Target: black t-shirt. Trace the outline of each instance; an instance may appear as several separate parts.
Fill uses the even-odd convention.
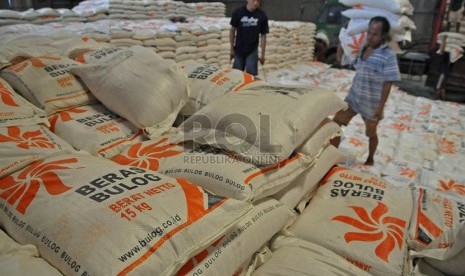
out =
[[[460,10],[462,8],[464,0],[451,0],[451,8],[450,6],[451,11],[455,11],[453,12]]]
[[[245,56],[252,52],[258,48],[259,40],[259,35],[269,33],[268,19],[266,15],[262,10],[258,9],[251,12],[244,6],[235,10],[232,15],[230,24],[237,29],[236,38],[234,48],[235,54]]]

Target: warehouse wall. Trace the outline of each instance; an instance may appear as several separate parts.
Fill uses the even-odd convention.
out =
[[[411,17],[418,29],[413,33],[413,38],[417,40],[427,40],[431,39],[433,27],[435,15],[438,13],[435,10],[435,1],[429,0],[410,0],[415,9],[414,12],[414,16]]]

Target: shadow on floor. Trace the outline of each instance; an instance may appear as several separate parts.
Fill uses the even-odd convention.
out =
[[[426,75],[420,78],[420,76],[408,76],[402,75],[402,79],[401,81],[396,83],[397,86],[402,90],[413,96],[423,97],[435,100],[438,100],[439,98],[436,92],[433,88],[425,86],[426,79]]]
[[[426,76],[421,77],[417,76],[409,76],[402,74],[402,81],[395,83],[399,88],[409,94],[415,96],[428,98],[434,100],[440,100],[439,96],[434,89],[425,85],[426,80]],[[444,100],[456,102],[461,103],[465,103],[465,94],[461,93],[453,93],[447,92],[445,96]]]

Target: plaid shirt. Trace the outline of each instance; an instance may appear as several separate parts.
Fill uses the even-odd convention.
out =
[[[398,81],[401,79],[396,56],[388,45],[385,44],[375,49],[372,55],[365,61],[362,60],[361,54],[356,58],[354,65],[356,72],[353,82],[348,95],[345,100],[353,110],[360,114],[364,118],[370,120],[374,120],[375,111],[379,106],[381,99],[383,86],[385,82]]]

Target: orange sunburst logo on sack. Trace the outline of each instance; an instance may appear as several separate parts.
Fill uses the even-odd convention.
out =
[[[359,37],[357,39],[357,36],[352,36],[352,43],[350,43],[349,42],[348,47],[352,49],[352,54],[355,55],[359,53],[361,48],[362,48],[366,33],[364,32],[365,33],[361,33]]]
[[[391,124],[391,127],[395,130],[401,132],[405,130],[408,130],[409,129],[407,125],[400,123],[395,123]]]
[[[55,148],[55,144],[51,142],[48,138],[44,137],[42,132],[40,130],[21,133],[20,128],[16,127],[7,127],[8,136],[0,134],[0,142],[15,142],[18,148],[28,149],[36,147],[37,148]]]
[[[356,147],[362,147],[366,144],[364,142],[357,138],[351,137],[349,139],[349,143],[355,146]]]
[[[441,188],[438,188],[437,191],[444,192],[455,192],[458,194],[465,196],[465,185],[463,184],[456,183],[454,180],[449,180],[448,182],[441,180],[439,180],[439,182],[441,186]]]
[[[49,121],[51,125],[50,129],[51,129],[52,132],[54,132],[56,124],[60,119],[63,122],[65,122],[73,120],[72,114],[74,113],[75,114],[85,113],[86,111],[86,109],[76,108],[68,110],[52,115],[54,116],[49,117]]]
[[[426,117],[430,115],[431,111],[432,105],[428,104],[426,104],[421,107],[421,113],[420,111],[419,116],[424,117]]]
[[[407,122],[411,121],[411,117],[408,115],[402,115],[398,117],[398,120],[401,121],[405,121]]]
[[[28,206],[32,203],[42,185],[50,195],[59,195],[71,189],[63,183],[54,171],[68,169],[72,169],[64,164],[76,163],[77,159],[75,158],[53,161],[47,163],[43,160],[34,163],[22,171],[18,176],[14,177],[11,175],[1,180],[0,181],[0,198],[7,200],[10,205],[14,205],[17,202],[16,210],[25,215]]]
[[[20,63],[8,67],[8,69],[17,73],[19,73],[25,69],[30,65],[37,68],[41,68],[46,66],[46,64],[45,64],[41,61],[46,59],[51,60],[61,60],[60,58],[48,57],[41,57],[39,58],[31,58],[24,61]]]
[[[457,153],[456,145],[455,145],[454,141],[449,140],[446,138],[441,138],[439,142],[440,148],[440,152],[443,153],[449,154],[453,154]]]
[[[6,105],[18,107],[19,106],[14,100],[13,94],[11,92],[5,85],[1,80],[0,82],[0,100]]]
[[[416,174],[415,170],[408,168],[400,168],[400,175],[403,176],[404,176],[410,179],[414,179]]]
[[[378,201],[378,205],[372,210],[371,215],[362,207],[356,206],[350,206],[360,218],[354,218],[347,216],[336,216],[331,220],[342,222],[357,228],[364,232],[349,232],[344,235],[346,243],[349,243],[353,241],[370,242],[374,242],[381,241],[376,248],[375,251],[376,256],[382,260],[389,263],[389,256],[397,244],[400,251],[403,245],[404,231],[407,222],[396,217],[386,216],[388,210],[387,206]]]
[[[115,162],[124,165],[128,165],[135,166],[146,169],[157,171],[159,167],[159,159],[179,155],[183,151],[173,150],[171,149],[177,145],[175,144],[164,144],[169,138],[165,138],[157,142],[143,147],[143,143],[139,143],[134,145],[130,147],[126,155],[120,155],[112,159]]]

